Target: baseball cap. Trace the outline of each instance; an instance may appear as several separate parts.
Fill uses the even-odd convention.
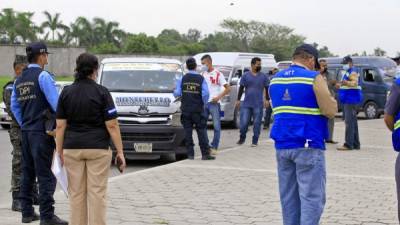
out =
[[[348,64],[349,62],[353,62],[353,58],[352,60],[351,56],[345,56],[342,60],[341,64]]]
[[[299,46],[295,49],[293,56],[301,52],[305,52],[313,56],[315,60],[315,65],[316,69],[320,69],[320,65],[318,60],[319,56],[319,53],[317,49],[313,46],[309,44],[303,44]]]
[[[26,47],[26,51],[27,55],[35,55],[44,53],[51,54],[48,51],[46,44],[42,42],[35,42],[30,44]]]

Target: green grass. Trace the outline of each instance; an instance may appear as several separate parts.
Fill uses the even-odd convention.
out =
[[[10,76],[0,76],[0,102],[2,102],[3,96],[3,88],[7,82],[11,81],[12,79],[12,77]],[[72,81],[74,80],[73,76],[56,76],[56,81]]]

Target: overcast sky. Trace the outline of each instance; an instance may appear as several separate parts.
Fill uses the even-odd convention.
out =
[[[60,12],[64,23],[70,24],[77,16],[84,16],[89,18],[98,17],[119,22],[121,28],[132,33],[144,32],[151,35],[156,35],[164,28],[174,28],[183,33],[190,28],[198,28],[203,34],[213,32],[220,29],[219,24],[223,19],[228,18],[263,21],[269,23],[276,23],[294,28],[296,33],[306,36],[308,42],[316,42],[322,45],[327,45],[334,54],[344,55],[365,50],[370,53],[378,46],[387,51],[389,56],[395,55],[400,49],[400,31],[399,26],[400,0],[200,0],[74,0],[1,0],[0,8],[10,7],[20,11],[28,11],[35,12],[34,21],[40,23],[45,19],[41,12],[47,10],[52,13]],[[235,3],[232,7],[230,3]]]

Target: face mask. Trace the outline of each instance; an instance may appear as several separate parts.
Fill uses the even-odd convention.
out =
[[[344,66],[343,64],[343,69],[347,71],[350,67],[348,66],[350,65],[346,64]]]
[[[208,67],[206,65],[202,65],[200,70],[203,74],[203,72],[207,72],[208,71]]]
[[[257,66],[255,70],[257,71],[255,72],[260,72],[261,70],[261,66]]]

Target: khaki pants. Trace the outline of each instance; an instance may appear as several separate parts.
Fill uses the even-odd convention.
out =
[[[76,149],[70,150],[66,149],[64,152],[64,162],[67,172],[69,187],[68,187],[70,207],[71,211],[69,225],[106,225],[106,203],[107,185],[111,160],[112,156],[112,151],[108,150],[92,149]]]

